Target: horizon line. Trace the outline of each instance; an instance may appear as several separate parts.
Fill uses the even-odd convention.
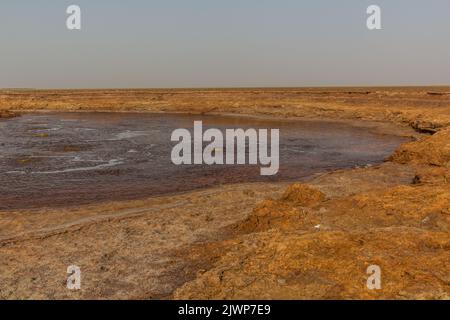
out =
[[[108,87],[1,87],[0,90],[15,90],[19,91],[21,90],[32,91],[63,90],[137,90],[196,90],[243,89],[310,89],[333,88],[434,88],[439,88],[450,87],[450,84],[425,84],[405,85],[397,84],[387,85],[332,85],[292,86],[226,86],[204,87],[199,86],[185,87]]]

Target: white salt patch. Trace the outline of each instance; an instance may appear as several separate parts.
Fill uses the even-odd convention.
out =
[[[45,128],[33,130],[37,132],[44,131],[57,131],[63,128],[61,127],[56,127],[54,128]]]
[[[98,129],[88,128],[77,128],[74,130],[79,131],[95,131]]]
[[[6,171],[8,172],[4,172],[4,174],[26,174],[26,172],[24,171]]]
[[[125,163],[120,159],[113,159],[108,161],[108,163],[101,164],[96,166],[88,167],[71,168],[62,170],[49,171],[37,172],[31,172],[34,174],[54,174],[71,172],[84,171],[90,171],[109,167],[113,167]]]
[[[148,133],[144,131],[133,131],[127,130],[127,131],[116,134],[114,138],[109,139],[107,139],[111,141],[116,140],[120,140],[132,138],[140,136],[144,136],[148,135]]]
[[[105,160],[96,160],[82,159],[78,156],[74,156],[76,157],[73,157],[72,162],[89,162],[98,163],[105,162]]]
[[[31,156],[28,158],[73,158],[73,156]]]

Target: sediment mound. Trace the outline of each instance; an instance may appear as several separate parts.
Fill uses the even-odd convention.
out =
[[[306,212],[300,209],[284,203],[282,201],[270,200],[265,200],[256,207],[245,221],[232,226],[231,229],[238,233],[248,233],[266,231],[274,228],[283,229],[290,229],[294,225],[300,225],[304,223],[306,216]]]
[[[174,299],[328,299],[415,298],[446,299],[450,298],[448,287],[448,252],[450,245],[448,234],[441,232],[430,232],[412,228],[388,228],[365,232],[347,232],[335,231],[308,233],[273,230],[267,232],[248,235],[231,244],[232,250],[223,255],[210,270],[202,274],[195,280],[186,284],[177,290],[174,295]],[[368,290],[366,286],[367,277],[366,270],[369,265],[379,265],[382,271],[382,290]]]
[[[317,204],[321,202],[325,199],[325,195],[322,192],[304,184],[297,184],[292,185],[287,188],[281,199],[283,201],[294,204],[294,205],[308,207]]]
[[[177,299],[369,299],[373,298],[394,299],[450,299],[448,261],[450,246],[449,224],[450,220],[450,194],[448,185],[430,188],[426,185],[396,187],[383,191],[372,192],[329,200],[303,216],[297,209],[280,201],[267,202],[255,210],[243,224],[248,232],[229,241],[216,244],[227,248],[217,260],[203,273],[177,290],[173,297]],[[369,265],[379,265],[382,271],[382,290],[369,291],[366,286],[367,275],[366,270]],[[257,219],[262,212],[270,212],[262,219]],[[308,215],[313,216],[316,220],[307,222]],[[208,256],[208,252],[203,251],[203,256]]]
[[[421,164],[437,166],[450,166],[450,129],[444,129],[431,136],[418,141],[408,143],[404,144],[398,149],[394,153],[389,159],[394,162],[404,164],[408,163],[415,164]]]
[[[297,184],[290,186],[278,200],[266,200],[254,209],[247,219],[233,226],[234,233],[230,239],[213,245],[215,258],[206,269],[174,292],[174,299],[450,299],[450,273],[448,267],[450,252],[450,175],[449,171],[450,149],[450,129],[445,129],[422,140],[404,144],[389,158],[389,162],[377,168],[356,169],[339,172],[311,181],[309,185]],[[382,277],[382,290],[369,290],[366,285],[368,276],[366,270],[369,265],[380,266]],[[336,189],[335,184],[340,183],[357,183],[351,188]],[[395,170],[401,170],[398,179],[385,178]],[[415,172],[414,179],[407,179],[411,171]],[[202,257],[210,256],[207,249]],[[369,189],[371,183],[379,188]],[[326,196],[319,190],[326,190]],[[379,181],[372,180],[375,175]]]
[[[274,228],[281,229],[288,229],[297,228],[301,226],[310,226],[317,220],[308,208],[318,204],[325,199],[325,195],[321,192],[313,188],[303,184],[294,184],[289,186],[282,196],[277,200],[270,199],[262,201],[252,212],[246,220],[237,224],[231,226],[231,229],[239,233],[246,233],[266,231]]]

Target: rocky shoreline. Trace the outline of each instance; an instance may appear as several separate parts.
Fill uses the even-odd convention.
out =
[[[176,90],[42,91],[0,91],[0,110],[19,112],[42,110],[133,111],[249,114],[283,118],[325,118],[364,122],[368,120],[378,122],[381,132],[386,122],[428,133],[416,136],[417,140],[403,145],[380,166],[342,170],[310,178],[297,184],[265,183],[231,185],[177,195],[124,202],[118,202],[71,208],[8,212],[0,212],[0,298],[54,298],[225,299],[450,299],[448,260],[450,252],[450,88],[425,88],[381,88]],[[73,292],[65,289],[66,267],[73,264],[79,265],[83,272],[83,285],[81,291]],[[368,290],[366,286],[366,267],[376,264],[382,269],[382,290]]]

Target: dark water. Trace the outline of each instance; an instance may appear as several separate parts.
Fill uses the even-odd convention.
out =
[[[319,172],[341,168],[379,163],[406,139],[389,136],[375,135],[362,128],[356,128],[337,123],[301,121],[273,121],[231,117],[145,114],[93,113],[53,113],[49,114],[31,114],[16,118],[0,120],[0,210],[11,209],[84,204],[98,201],[134,199],[155,195],[178,192],[227,183],[258,181],[276,181],[297,179]],[[280,170],[276,176],[260,176],[260,166],[236,165],[207,165],[176,166],[172,164],[170,156],[173,145],[169,138],[175,128],[186,128],[192,131],[194,120],[202,120],[204,128],[280,128]]]

